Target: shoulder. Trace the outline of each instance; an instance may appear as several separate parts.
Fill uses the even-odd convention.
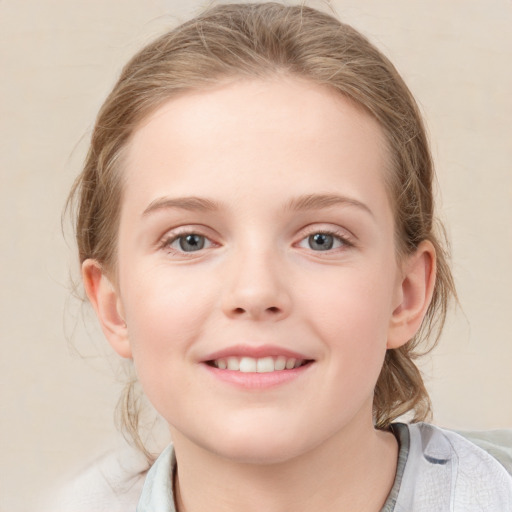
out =
[[[126,512],[135,510],[142,488],[147,471],[148,464],[144,456],[134,448],[126,447],[125,449],[108,452],[97,458],[72,478],[65,482],[52,498],[47,510],[54,512]]]
[[[491,470],[498,475],[505,475],[512,472],[512,430],[472,432],[458,432],[438,427],[425,423],[407,425],[410,435],[420,439],[424,457],[434,457],[438,450],[457,458],[459,463],[470,464],[476,462],[487,470]]]
[[[497,430],[477,431],[457,431],[458,434],[484,450],[499,462],[506,469],[508,473],[512,475],[512,429],[495,429]]]
[[[409,453],[403,476],[399,501],[401,506],[396,510],[404,510],[412,505],[414,510],[452,510],[468,512],[512,510],[512,478],[501,464],[488,453],[457,433],[424,423],[407,425],[409,433]]]
[[[173,445],[171,443],[160,455],[152,466],[147,475],[140,497],[137,509],[137,512],[149,512],[162,511],[175,512],[174,504],[173,487],[174,476],[176,469],[176,458]]]

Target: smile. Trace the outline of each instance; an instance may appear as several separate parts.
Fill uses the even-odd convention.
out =
[[[308,360],[295,358],[291,357],[281,356],[274,357],[270,356],[258,358],[248,357],[229,357],[216,359],[208,362],[209,365],[222,370],[238,371],[244,373],[267,373],[279,371],[291,370],[303,366],[309,362]]]

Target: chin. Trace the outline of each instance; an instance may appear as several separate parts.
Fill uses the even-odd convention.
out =
[[[238,443],[229,443],[225,446],[215,446],[215,451],[217,455],[233,462],[241,464],[264,465],[271,465],[283,463],[293,459],[302,454],[298,452],[297,447],[290,447],[281,445],[277,448],[273,443],[271,447],[267,444],[255,443],[248,445],[239,446]]]

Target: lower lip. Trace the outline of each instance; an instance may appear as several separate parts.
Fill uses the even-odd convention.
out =
[[[217,379],[241,388],[254,390],[274,388],[292,381],[299,378],[308,372],[313,363],[311,362],[293,369],[259,373],[253,372],[244,372],[228,370],[222,370],[206,364],[203,365],[208,372]]]

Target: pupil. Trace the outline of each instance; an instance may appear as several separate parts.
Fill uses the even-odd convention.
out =
[[[190,234],[180,238],[179,244],[181,249],[188,252],[193,251],[199,250],[203,248],[205,242],[203,237],[199,235],[194,234]]]
[[[309,242],[312,249],[325,250],[330,250],[333,246],[333,236],[328,234],[322,233],[317,233],[309,237]]]

